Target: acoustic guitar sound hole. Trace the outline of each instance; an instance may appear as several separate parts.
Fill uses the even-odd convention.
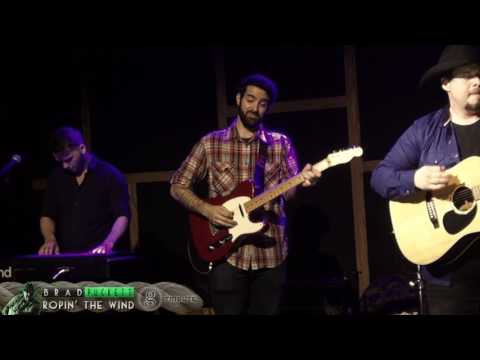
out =
[[[455,190],[455,191],[453,195],[453,203],[456,209],[460,211],[467,211],[473,207],[474,203],[474,199],[472,191],[467,187],[460,187]]]

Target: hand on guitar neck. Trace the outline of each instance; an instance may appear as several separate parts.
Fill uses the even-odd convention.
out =
[[[301,173],[304,180],[302,184],[303,187],[308,187],[316,184],[318,180],[321,176],[322,174],[320,170],[316,168],[314,168],[311,164],[307,164],[304,168]]]

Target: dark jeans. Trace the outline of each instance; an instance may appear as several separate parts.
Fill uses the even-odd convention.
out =
[[[472,248],[463,259],[453,265],[448,271],[451,275],[451,279],[450,286],[445,286],[428,283],[425,284],[425,293],[426,313],[433,315],[463,315],[480,314],[480,258],[478,254],[479,248]]]
[[[480,314],[480,281],[465,280],[459,281],[452,281],[451,286],[443,286],[430,284],[426,284],[425,289],[425,295],[426,313],[430,315],[467,315]]]
[[[278,267],[270,269],[249,270],[247,271],[237,268],[225,262],[216,266],[212,271],[209,278],[211,300],[215,313],[219,315],[238,315],[242,314],[259,315],[273,315],[278,313],[286,277],[286,263],[284,262]]]

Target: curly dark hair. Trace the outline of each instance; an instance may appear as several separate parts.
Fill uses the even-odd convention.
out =
[[[266,91],[270,99],[269,106],[275,103],[278,97],[278,88],[275,82],[269,78],[264,75],[260,74],[253,74],[247,76],[241,80],[238,89],[237,93],[238,93],[243,97],[247,87],[250,85],[256,86]]]

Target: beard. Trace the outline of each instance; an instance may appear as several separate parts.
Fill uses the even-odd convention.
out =
[[[472,104],[473,103],[467,103],[465,106],[465,110],[466,110],[470,113],[480,113],[480,100],[477,100],[476,102]]]
[[[80,176],[83,172],[85,169],[87,160],[85,156],[82,153],[76,162],[71,168],[65,170],[72,175],[76,176]]]
[[[244,127],[253,132],[257,130],[261,122],[261,118],[259,114],[258,113],[250,112],[243,112],[243,111],[239,106],[238,108],[238,114],[241,121]]]

